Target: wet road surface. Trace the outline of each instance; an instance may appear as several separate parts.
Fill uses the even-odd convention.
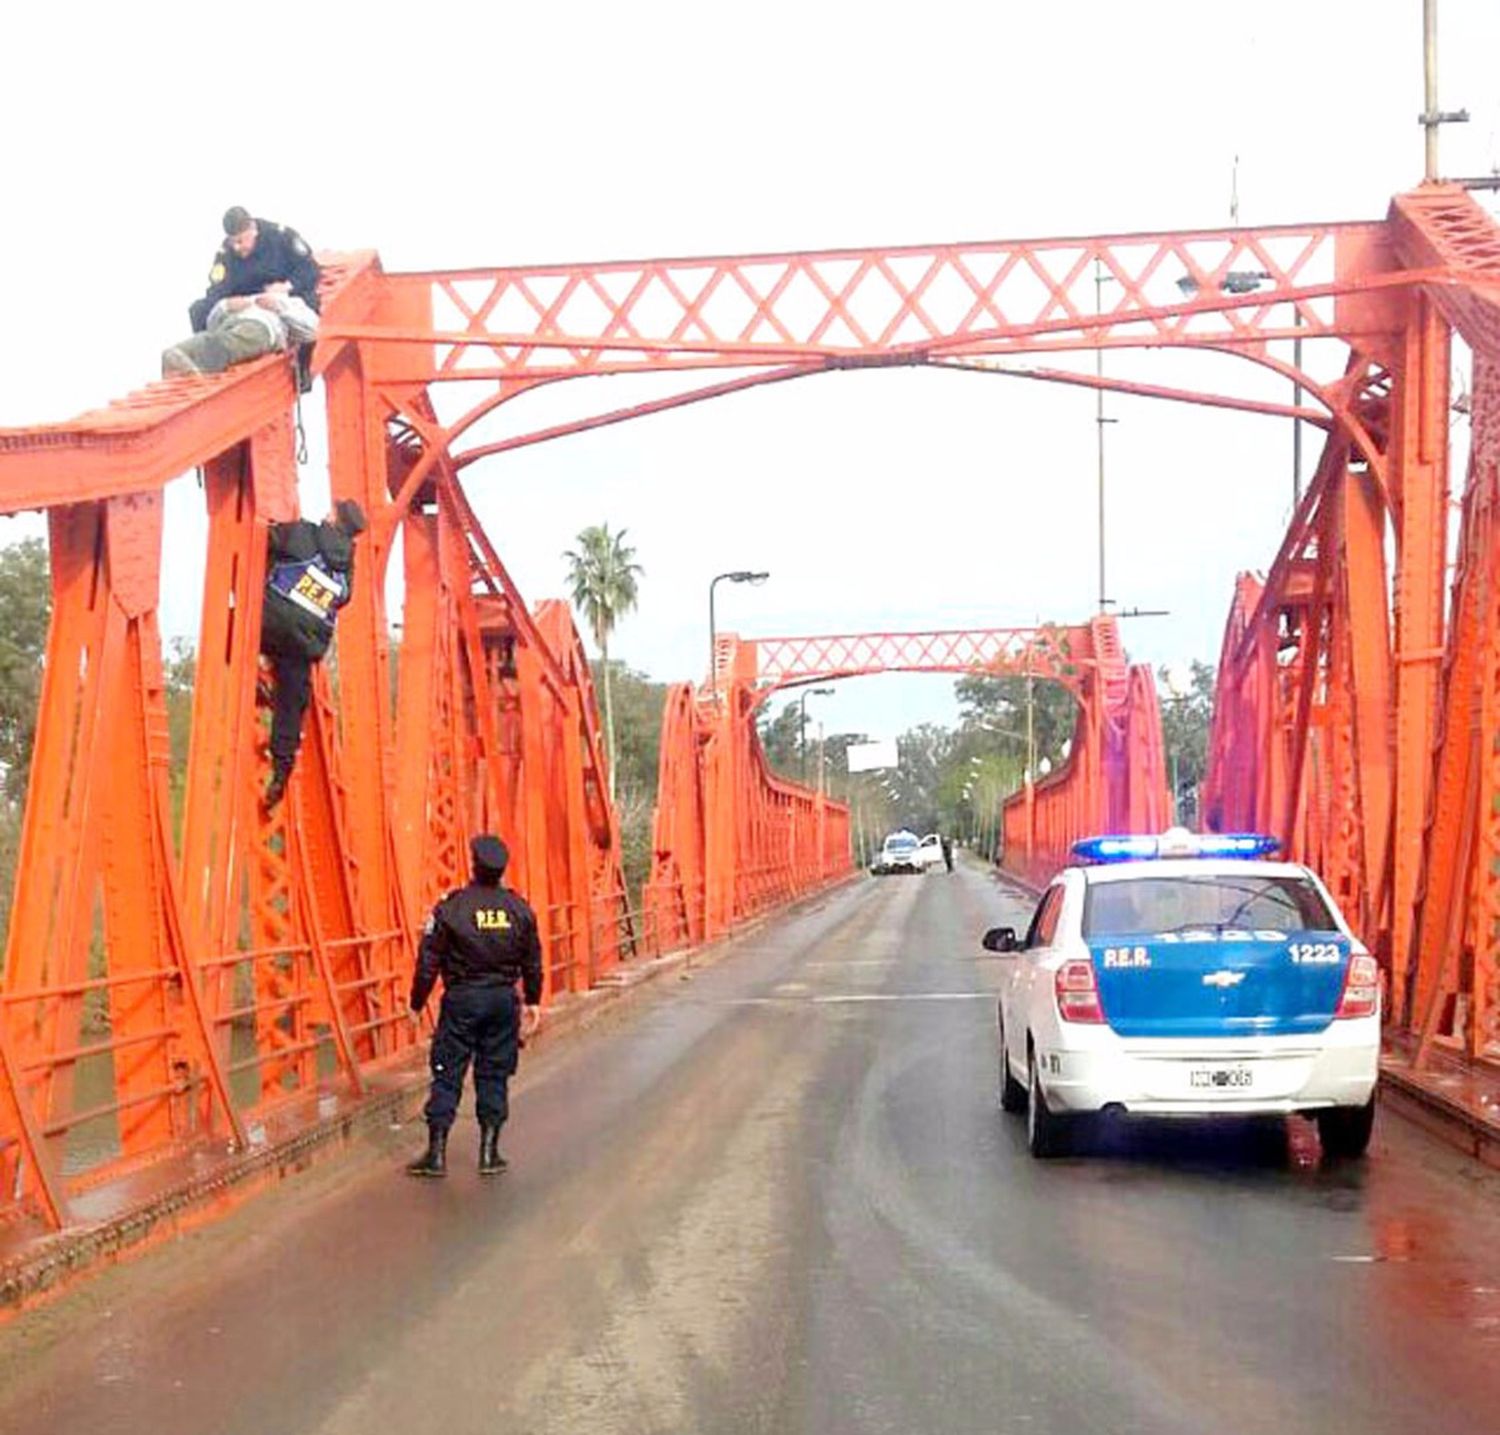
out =
[[[1382,1116],[1368,1162],[1322,1168],[1311,1128],[1146,1128],[1105,1134],[1081,1156],[1038,1164],[1025,1151],[1022,1123],[997,1111],[992,997],[1001,961],[976,946],[984,926],[1025,915],[980,871],[864,882],[746,938],[714,965],[642,990],[602,1027],[542,1050],[527,1067],[505,1143],[512,1171],[484,1184],[473,1171],[475,1132],[468,1115],[454,1132],[451,1179],[423,1184],[397,1174],[419,1133],[390,1133],[349,1163],[332,1163],[0,1330],[0,1429],[7,1434],[466,1435],[470,1432],[806,1432],[810,1435],[1144,1432],[1414,1432],[1465,1435],[1500,1429],[1500,1180],[1396,1118]]]

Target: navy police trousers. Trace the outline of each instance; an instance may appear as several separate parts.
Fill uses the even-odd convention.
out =
[[[502,1126],[508,1116],[508,1082],[518,1064],[519,1000],[513,984],[463,984],[445,989],[430,1055],[431,1090],[423,1113],[429,1127],[447,1131],[455,1119],[469,1065],[473,1060],[477,1116],[482,1125]]]

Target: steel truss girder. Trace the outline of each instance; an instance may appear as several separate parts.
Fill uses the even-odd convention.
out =
[[[768,768],[755,721],[761,697],[754,684],[737,677],[726,683],[714,700],[700,700],[687,683],[670,690],[661,739],[659,792],[654,824],[652,872],[644,893],[647,928],[664,944],[710,940],[757,913],[816,889],[851,871],[850,809],[822,792],[778,777]]]
[[[333,670],[318,669],[299,760],[283,803],[268,815],[259,801],[267,770],[264,717],[257,698],[259,623],[268,523],[297,514],[290,369],[271,358],[219,378],[160,385],[106,415],[2,437],[0,484],[7,505],[51,503],[53,613],[0,1003],[0,1218],[26,1212],[49,1228],[67,1224],[78,1192],[203,1143],[255,1144],[267,1118],[308,1119],[320,1092],[362,1093],[372,1073],[409,1053],[415,1039],[406,1012],[418,913],[435,892],[465,875],[469,834],[497,829],[513,847],[516,872],[542,914],[548,999],[595,982],[639,943],[620,872],[618,825],[607,798],[592,678],[566,605],[525,606],[469,509],[446,457],[394,515],[392,494],[413,458],[392,433],[357,352],[326,349],[334,495],[359,497],[376,521],[360,548],[355,602],[341,620]],[[162,560],[161,490],[182,462],[201,464],[208,547],[180,830],[170,792],[164,674],[156,617]],[[394,646],[383,610],[384,570],[397,524],[407,526],[410,641]],[[379,304],[376,271],[368,264],[324,297],[328,315]],[[68,454],[72,484],[56,488],[58,453]]]
[[[386,361],[392,378],[420,382],[484,377],[534,379],[569,375],[813,360],[835,367],[866,362],[920,362],[954,351],[1264,343],[1268,338],[1343,332],[1317,300],[1357,288],[1343,273],[1381,237],[1379,224],[1329,224],[1068,239],[1015,241],[456,271],[387,276],[404,314],[427,313],[425,324],[362,324],[330,329],[330,338],[393,349]],[[1111,282],[1111,304],[1096,314],[1096,272]],[[1254,290],[1233,292],[1244,275],[1255,275]]]
[[[1500,784],[1492,739],[1499,719],[1490,678],[1500,667],[1500,629],[1490,611],[1494,585],[1497,404],[1500,398],[1500,228],[1462,190],[1433,185],[1395,199],[1387,226],[1394,262],[1437,275],[1391,310],[1391,331],[1350,356],[1350,408],[1365,434],[1352,448],[1353,428],[1335,422],[1319,470],[1265,583],[1243,577],[1226,631],[1205,795],[1208,818],[1222,826],[1264,826],[1281,834],[1291,853],[1319,868],[1386,969],[1388,1020],[1417,1038],[1419,1064],[1441,1040],[1478,1057],[1500,1057],[1494,978],[1500,942],[1500,880],[1495,863]],[[1446,619],[1443,589],[1447,534],[1450,333],[1458,333],[1473,352],[1472,436],[1457,563]]]
[[[1170,808],[1155,679],[1149,667],[1127,664],[1115,618],[1103,615],[1074,630],[1068,658],[1079,674],[1074,689],[1079,708],[1068,756],[1060,768],[1039,781],[1029,773],[1021,790],[1001,804],[999,829],[1003,840],[1003,865],[1031,882],[1044,883],[1071,859],[1071,845],[1094,832],[1161,831],[1168,823]]]
[[[778,690],[827,680],[889,672],[912,672],[1033,676],[1053,678],[1077,690],[1082,682],[1082,667],[1093,660],[1093,634],[1089,625],[744,638],[734,634],[719,634],[716,661],[721,676],[738,675],[757,684],[761,703]]]
[[[493,405],[550,379],[616,372],[759,371],[559,431],[828,369],[1111,346],[1226,350],[1304,380],[1266,349],[1280,339],[1342,338],[1357,354],[1342,386],[1307,388],[1329,410],[1327,458],[1262,593],[1241,592],[1234,652],[1221,689],[1210,790],[1223,814],[1263,810],[1335,876],[1393,974],[1392,1009],[1416,1016],[1429,1043],[1448,1031],[1478,1052],[1493,1038],[1496,934],[1493,744],[1490,491],[1500,258],[1495,226],[1462,190],[1433,185],[1397,199],[1386,222],[389,276],[369,254],[334,259],[316,365],[328,384],[333,493],[361,498],[373,520],[355,601],[341,623],[338,694],[321,689],[284,819],[261,820],[254,679],[263,524],[295,508],[289,367],[271,358],[214,379],[171,381],[68,424],[0,432],[0,511],[48,507],[54,540],[54,620],[0,1013],[0,1177],[51,1224],[65,1219],[71,1187],[57,1152],[79,1121],[78,1070],[108,1056],[114,1149],[92,1178],[209,1130],[238,1139],[251,1116],[309,1090],[328,1048],[348,1084],[411,1043],[398,1009],[416,912],[474,824],[501,828],[544,912],[551,989],[591,980],[619,949],[618,841],[602,786],[595,714],[576,637],[521,602],[458,487],[453,442]],[[684,689],[669,702],[655,868],[645,899],[660,934],[704,935],[847,867],[847,813],[768,774],[753,734],[757,690],[731,670],[722,703],[706,710]],[[1056,859],[1085,825],[1160,823],[1165,797],[1153,688],[1101,629],[1081,686],[1095,685],[1067,767],[1009,804],[1005,824],[1029,863]],[[160,487],[191,466],[204,466],[214,564],[204,587],[204,641],[180,844],[164,782],[162,674],[154,608],[161,545],[151,512]],[[1475,434],[1454,622],[1443,625],[1448,329],[1476,352]],[[393,682],[382,580],[397,529],[429,519],[436,560],[419,571],[433,639]],[[434,424],[425,384],[476,377],[496,382],[495,397],[446,429]]]

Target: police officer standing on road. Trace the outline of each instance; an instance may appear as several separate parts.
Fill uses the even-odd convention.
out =
[[[445,987],[430,1056],[432,1082],[424,1113],[430,1135],[426,1152],[406,1167],[409,1175],[438,1178],[446,1174],[446,1141],[461,1098],[465,1074],[472,1058],[480,1133],[479,1173],[487,1176],[504,1170],[507,1164],[498,1149],[499,1134],[508,1114],[507,1085],[517,1066],[521,1030],[516,985],[523,984],[526,1036],[539,1027],[543,966],[536,919],[526,900],[501,884],[509,853],[497,836],[481,834],[470,842],[474,874],[469,884],[448,894],[432,911],[424,928],[410,999],[413,1016],[422,1010],[439,974]]]

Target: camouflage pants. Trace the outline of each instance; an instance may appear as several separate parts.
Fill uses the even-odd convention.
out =
[[[218,373],[235,364],[242,363],[279,349],[265,325],[256,320],[236,318],[212,330],[195,334],[164,351],[162,357],[162,375],[189,373]]]

